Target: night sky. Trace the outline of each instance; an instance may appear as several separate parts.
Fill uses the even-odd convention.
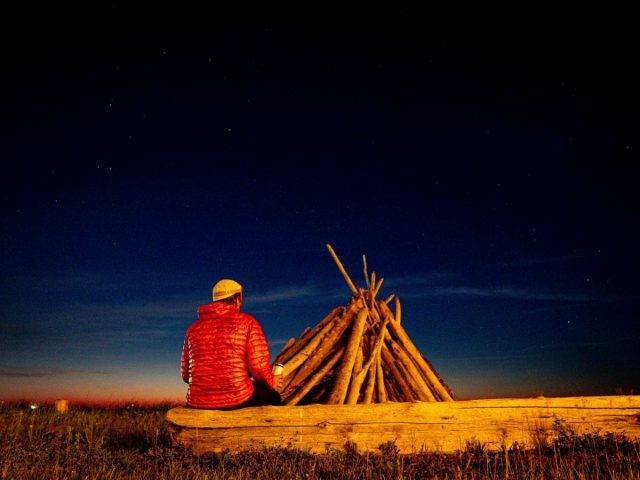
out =
[[[488,35],[430,32],[403,12],[384,23],[315,27],[291,23],[216,24],[198,32],[160,35],[101,27],[75,35],[27,34],[13,47],[4,46],[0,127],[1,188],[0,267],[0,398],[179,399],[185,395],[178,368],[183,336],[199,304],[209,302],[212,283],[221,278],[234,278],[245,286],[245,309],[261,322],[275,356],[286,340],[319,321],[333,306],[347,303],[350,293],[324,247],[331,242],[355,280],[362,285],[361,254],[385,281],[380,295],[398,294],[403,304],[403,324],[412,338],[459,397],[610,394],[640,391],[640,322],[637,129],[637,56],[631,49],[631,34],[622,27],[611,33],[530,31]]]

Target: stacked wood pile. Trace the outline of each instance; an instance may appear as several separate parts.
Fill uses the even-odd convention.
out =
[[[453,401],[452,393],[411,340],[401,324],[401,306],[399,298],[393,294],[384,300],[376,299],[384,280],[376,278],[375,272],[368,274],[366,260],[363,255],[363,271],[366,288],[359,288],[351,279],[331,246],[327,245],[328,250],[350,289],[353,296],[346,306],[336,307],[314,327],[305,329],[298,340],[291,338],[275,361],[284,365],[281,395],[287,405],[316,403],[335,404],[364,404],[394,402],[429,401]],[[393,300],[393,312],[389,305]]]

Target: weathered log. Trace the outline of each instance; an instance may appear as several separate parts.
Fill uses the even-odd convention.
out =
[[[342,404],[345,400],[359,345],[365,325],[366,318],[368,313],[366,308],[362,308],[358,313],[356,319],[353,323],[351,331],[344,355],[343,361],[338,372],[329,400],[329,404]]]
[[[359,451],[379,452],[380,445],[393,441],[400,453],[409,454],[423,450],[450,453],[464,450],[469,440],[480,443],[489,451],[508,449],[517,442],[519,448],[535,448],[536,438],[553,439],[558,433],[553,424],[557,419],[580,435],[597,432],[610,432],[623,435],[632,440],[640,440],[640,396],[599,397],[495,399],[449,402],[394,403],[344,406],[340,405],[274,406],[253,407],[228,411],[191,409],[180,407],[169,410],[166,416],[171,428],[173,441],[193,449],[196,454],[229,450],[233,452],[264,447],[290,447],[324,454],[327,448],[343,449],[347,442],[356,443]]]
[[[308,393],[320,382],[340,359],[344,352],[344,347],[342,347],[337,350],[321,368],[312,376],[305,383],[295,394],[294,396],[286,400],[286,405],[297,405],[304,397]]]
[[[356,295],[358,294],[358,289],[347,273],[342,263],[335,252],[331,245],[327,244],[326,246],[330,254],[343,277],[350,289],[353,294]]]

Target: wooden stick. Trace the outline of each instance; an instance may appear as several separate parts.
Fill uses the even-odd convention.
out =
[[[399,297],[396,296],[395,299],[395,313],[394,311],[395,320],[399,326],[401,323],[401,305]]]
[[[304,337],[310,330],[311,332],[311,327],[308,327],[304,328],[300,335],[300,338]]]
[[[453,400],[455,401],[455,398],[453,393],[451,389],[442,378],[434,368],[430,361],[423,355],[421,353],[421,357],[423,360],[430,368],[438,378],[443,387],[445,388]],[[439,398],[440,401],[443,401],[443,398]]]
[[[284,364],[300,351],[326,324],[331,322],[336,317],[345,312],[345,307],[340,306],[333,309],[317,325],[311,329],[303,331],[303,333],[295,345],[289,350],[284,350],[276,357],[275,362]]]
[[[369,358],[373,363],[367,368],[367,379],[363,399],[363,403],[368,404],[372,403],[375,392],[375,385],[377,377],[377,371],[380,360],[380,351],[381,345],[378,349],[377,338],[370,337],[371,343]]]
[[[396,361],[391,352],[386,345],[383,345],[382,350],[382,357],[386,366],[391,374],[391,376],[395,382],[399,387],[404,398],[401,399],[404,401],[413,401],[415,398],[413,392],[406,382],[402,374],[398,369],[396,365]]]
[[[370,286],[370,290],[372,290],[375,288],[376,282],[376,273],[374,270],[371,274]]]
[[[432,368],[425,362],[416,346],[413,343],[402,326],[396,322],[387,305],[382,302],[376,303],[381,307],[385,314],[389,316],[392,320],[389,324],[389,328],[401,344],[405,349],[424,375],[430,385],[440,398],[444,401],[453,401],[452,397],[447,390],[442,384]]]
[[[356,295],[358,294],[358,290],[356,286],[349,276],[334,250],[330,244],[326,244],[326,246],[335,263],[353,294]]]
[[[373,364],[380,355],[380,351],[384,341],[388,320],[385,319],[376,338],[375,342],[370,355],[365,365],[358,368],[354,368],[349,393],[347,399],[347,404],[356,404],[359,397],[360,389],[367,375]],[[358,366],[358,359],[356,359],[356,367]]]
[[[384,278],[381,278],[374,291],[373,296],[375,297],[378,293],[381,287],[384,280]]]
[[[285,344],[279,355],[279,356],[285,353],[296,343],[296,339],[295,337],[291,337]],[[275,364],[276,363],[280,363],[282,362],[278,362],[276,358]]]
[[[365,283],[367,287],[367,289],[370,289],[370,285],[368,273],[366,256],[363,253],[362,259],[363,257],[363,273],[365,281]]]
[[[353,369],[353,371],[346,401],[347,404],[356,404],[359,397],[362,380],[366,374],[366,370],[363,375],[363,342],[364,338],[362,336]]]
[[[346,397],[359,345],[365,325],[366,319],[368,312],[367,308],[362,308],[359,312],[353,325],[345,351],[343,361],[338,372],[335,382],[328,401],[329,404],[343,404]]]
[[[311,339],[304,348],[286,363],[285,363],[282,375],[285,377],[289,375],[297,368],[307,360],[330,330],[334,327],[335,322],[330,322]]]
[[[366,375],[366,371],[363,371],[361,364],[358,370],[357,366],[359,354],[356,358],[356,362],[354,366],[353,372],[351,376],[351,380],[348,391],[348,394],[346,398],[346,404],[356,404],[358,400],[361,386]],[[360,361],[362,364],[362,359],[360,356]]]
[[[344,352],[344,347],[341,347],[332,355],[326,363],[309,378],[295,395],[286,401],[286,405],[297,405],[299,401],[303,399],[306,394],[321,380],[325,377],[325,376],[338,361],[342,356]]]
[[[388,400],[384,378],[384,373],[382,367],[382,361],[380,356],[377,360],[376,373],[376,386],[377,392],[378,402],[382,403],[386,403]]]
[[[394,298],[396,295],[394,294],[390,294],[384,301],[384,303],[388,305]]]
[[[362,370],[363,366],[364,347],[363,342],[364,337],[361,337],[354,365],[354,372]]]
[[[407,372],[410,386],[414,388],[419,400],[428,401],[436,401],[434,396],[429,387],[423,379],[421,374],[418,369],[409,356],[396,342],[390,341],[390,348]]]
[[[414,400],[412,396],[407,399],[403,398],[403,395],[398,387],[398,383],[393,379],[393,375],[389,369],[388,382],[384,385],[387,390],[388,397],[388,401],[399,402],[405,402]]]
[[[352,302],[347,309],[346,313],[336,321],[334,327],[328,333],[323,340],[312,356],[298,369],[289,385],[290,389],[294,388],[302,382],[311,374],[315,371],[328,355],[334,346],[341,338],[348,326],[352,323],[357,310],[360,306],[360,301]]]
[[[373,400],[375,389],[375,384],[377,376],[377,368],[379,357],[375,358],[372,366],[368,369],[367,380],[363,397],[362,404],[371,404]]]

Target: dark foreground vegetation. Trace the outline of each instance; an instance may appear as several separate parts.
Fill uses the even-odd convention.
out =
[[[359,454],[353,446],[346,452],[331,450],[320,456],[293,449],[264,449],[232,455],[228,453],[194,456],[187,450],[172,446],[163,418],[166,408],[148,408],[136,407],[105,409],[72,408],[66,415],[59,415],[48,408],[30,409],[28,405],[2,405],[0,409],[0,478],[16,480],[25,479],[339,479],[408,479],[416,478],[468,479],[640,479],[640,444],[612,434],[579,436],[558,422],[556,426],[556,438],[539,440],[536,450],[525,451],[515,446],[501,452],[488,453],[478,444],[469,444],[467,450],[454,454],[423,453],[410,455],[398,455],[393,444],[384,445],[382,455]]]

